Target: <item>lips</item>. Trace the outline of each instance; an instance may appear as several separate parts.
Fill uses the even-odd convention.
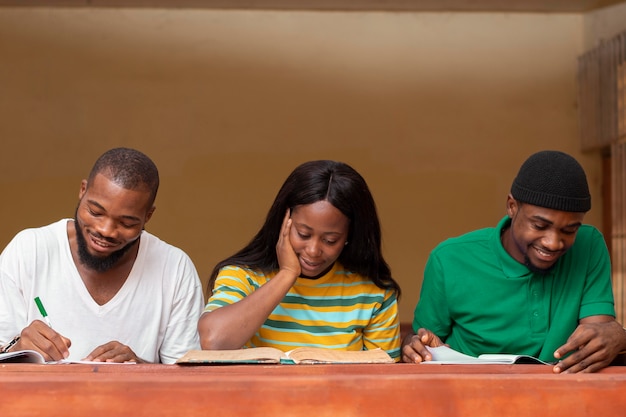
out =
[[[320,269],[318,268],[324,264],[321,262],[314,262],[307,260],[303,258],[300,258],[300,261],[302,269],[307,269],[305,270],[313,271],[317,269]]]
[[[542,261],[543,262],[552,263],[557,260],[560,255],[560,251],[555,252],[553,251],[547,251],[542,249],[538,247],[533,246],[533,251],[537,254],[538,260]]]
[[[112,251],[110,250],[118,245],[114,244],[105,240],[96,238],[92,235],[89,235],[89,240],[91,243],[90,247],[91,246],[95,251],[100,252],[107,252]]]

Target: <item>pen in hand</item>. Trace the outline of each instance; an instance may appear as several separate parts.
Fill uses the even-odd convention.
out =
[[[35,299],[34,300],[41,314],[48,326],[52,328],[52,326],[47,313],[39,297],[35,297]]]

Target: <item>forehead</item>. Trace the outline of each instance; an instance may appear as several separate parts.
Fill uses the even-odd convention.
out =
[[[303,226],[323,232],[335,232],[342,233],[346,232],[348,228],[349,220],[342,212],[327,201],[320,201],[311,204],[296,206],[292,212],[292,217],[293,221],[296,226]]]
[[[118,184],[103,174],[97,174],[87,186],[84,194],[82,200],[92,204],[95,204],[110,212],[123,216],[136,216],[139,214],[143,215],[149,209],[151,193],[146,187],[142,187],[135,189],[127,189]]]
[[[573,212],[563,211],[527,204],[521,204],[520,209],[524,216],[530,219],[546,221],[560,226],[565,226],[577,224],[581,224],[584,220],[585,214],[584,212]]]

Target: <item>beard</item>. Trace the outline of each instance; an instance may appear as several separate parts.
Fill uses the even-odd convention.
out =
[[[528,256],[529,255],[525,255],[525,260],[524,264],[531,272],[536,273],[542,275],[546,275],[556,266],[557,262],[556,262],[549,267],[547,268],[540,268],[534,265],[530,260]]]
[[[86,240],[83,234],[83,230],[79,224],[77,217],[77,214],[75,214],[74,222],[76,233],[79,260],[85,267],[98,272],[105,272],[113,268],[130,249],[139,242],[139,237],[122,248],[106,256],[95,256],[89,253]],[[109,240],[99,235],[98,238],[105,240]]]

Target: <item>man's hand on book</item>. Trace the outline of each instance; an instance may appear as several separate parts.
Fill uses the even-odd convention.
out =
[[[429,330],[420,327],[417,334],[410,334],[406,336],[403,342],[402,353],[402,361],[410,363],[420,363],[424,361],[428,361],[432,359],[432,355],[425,346],[434,347],[443,346],[444,344],[439,337]]]
[[[579,325],[565,344],[556,350],[554,356],[558,359],[565,357],[554,367],[554,373],[573,373],[582,372],[586,373],[595,372],[609,365],[626,345],[626,335],[621,325],[610,316],[596,316],[581,320]],[[570,356],[564,356],[571,352]]]
[[[131,348],[117,341],[111,341],[94,349],[83,361],[104,362],[128,363],[126,362],[143,363],[145,362],[137,356]]]

